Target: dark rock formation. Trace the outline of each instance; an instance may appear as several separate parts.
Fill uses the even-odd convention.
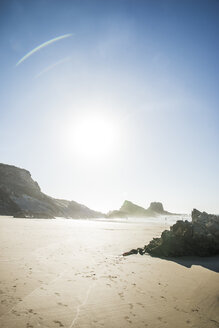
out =
[[[163,213],[164,211],[162,203],[158,202],[151,202],[150,207],[149,205],[149,209],[158,213]]]
[[[164,230],[160,238],[155,238],[147,245],[142,248],[137,249],[137,253],[143,254],[148,253],[154,256],[163,257],[173,257],[197,255],[198,256],[208,256],[215,255],[219,254],[219,216],[208,214],[205,212],[200,212],[195,209],[192,212],[192,222],[184,221],[181,220],[176,222],[177,223],[170,227],[170,230]],[[133,250],[130,251],[123,254],[125,256],[129,255],[134,254]]]
[[[151,203],[148,209],[147,210],[152,212],[153,213],[159,214],[162,215],[176,215],[175,213],[171,213],[167,211],[164,210],[163,205],[161,202],[151,202]]]
[[[111,218],[114,217],[124,218],[131,217],[154,217],[160,215],[170,215],[173,213],[168,212],[163,209],[163,207],[162,203],[158,202],[152,202],[149,207],[150,208],[146,209],[131,202],[127,200],[125,200],[123,204],[119,210],[112,211],[107,214],[107,216]]]
[[[133,203],[127,200],[126,199],[120,209],[120,212],[126,213],[129,217],[133,216],[138,217],[142,217],[149,216],[149,215],[148,211],[144,208]]]
[[[0,188],[0,211],[1,215],[13,215],[15,213],[19,212],[20,209],[19,208],[15,202],[10,198],[10,196],[7,191]]]
[[[10,165],[0,164],[0,215],[11,215],[17,217],[25,217],[48,218],[59,217],[82,218],[90,218],[103,217],[103,214],[92,210],[85,206],[73,201],[61,200],[50,197],[43,193],[42,193],[38,183],[33,180],[29,171]]]

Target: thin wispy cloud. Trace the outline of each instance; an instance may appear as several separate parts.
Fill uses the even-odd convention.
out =
[[[51,70],[57,66],[65,62],[70,60],[72,58],[69,56],[67,57],[66,57],[48,66],[37,74],[36,74],[35,78],[38,78],[44,74]]]
[[[67,34],[60,36],[57,37],[49,40],[41,44],[33,49],[20,59],[16,64],[17,67],[19,65],[32,55],[43,48],[47,46],[52,44],[53,43],[61,40],[67,38],[71,37],[73,35],[70,33],[68,34]]]

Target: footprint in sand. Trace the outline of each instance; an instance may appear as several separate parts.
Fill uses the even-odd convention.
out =
[[[132,323],[132,322],[128,316],[125,316],[124,318],[127,322]]]
[[[68,307],[68,305],[66,304],[64,304],[60,302],[56,303],[60,306]]]
[[[135,303],[143,308],[146,307],[141,303],[139,303],[141,302]]]
[[[61,321],[57,320],[52,321],[60,326],[58,327],[64,327],[64,326]]]
[[[118,293],[118,294],[123,301],[124,298],[124,294],[125,293],[122,292]]]
[[[17,316],[21,316],[20,315],[16,310],[13,310],[10,312]]]
[[[38,314],[34,312],[33,309],[28,309],[24,312],[27,314]]]
[[[161,318],[160,316],[156,318],[160,321],[162,321],[162,317]]]

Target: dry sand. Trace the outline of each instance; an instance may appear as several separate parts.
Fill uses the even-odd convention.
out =
[[[164,327],[187,327],[208,328],[219,327],[218,301],[219,297],[218,257],[207,259],[194,259],[174,261],[169,261],[148,256],[133,255],[125,258],[120,255],[125,251],[142,246],[155,236],[159,236],[165,225],[164,223],[125,223],[109,221],[66,220],[62,219],[53,220],[21,219],[6,218],[0,217],[0,299],[1,303],[0,312],[0,328],[61,327],[71,328],[76,327],[105,327],[109,328],[130,327],[140,328],[145,327],[151,328]]]

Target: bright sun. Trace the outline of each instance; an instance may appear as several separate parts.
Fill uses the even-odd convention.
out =
[[[105,157],[111,154],[116,145],[117,138],[118,136],[115,125],[109,118],[105,117],[105,118],[98,116],[93,116],[91,117],[84,117],[79,119],[75,121],[71,128],[67,133],[68,134],[67,138],[73,151],[87,158],[98,158]]]

